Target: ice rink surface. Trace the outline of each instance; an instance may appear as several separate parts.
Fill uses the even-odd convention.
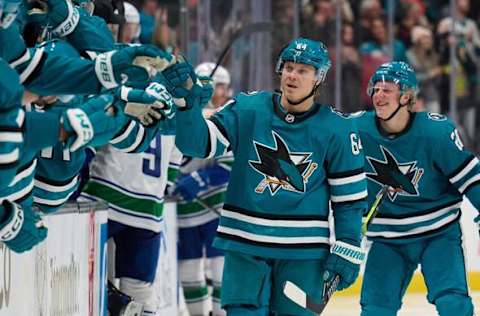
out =
[[[429,304],[426,298],[426,294],[409,294],[405,296],[402,309],[398,314],[398,316],[436,316],[437,314],[434,305]],[[336,297],[334,296],[322,315],[329,316],[360,316],[359,296],[340,296]],[[477,315],[480,315],[480,292],[474,292],[472,295]]]

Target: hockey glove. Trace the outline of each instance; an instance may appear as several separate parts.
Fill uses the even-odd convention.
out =
[[[324,280],[326,282],[330,282],[334,279],[336,275],[340,275],[340,282],[336,290],[342,290],[352,285],[358,276],[361,264],[365,258],[365,254],[361,248],[342,241],[337,240],[331,249],[331,253],[327,259],[325,267]]]
[[[201,89],[200,99],[199,101],[200,105],[202,108],[206,106],[212,97],[214,92],[213,81],[212,77],[202,76],[200,77],[198,77],[198,78],[202,84]]]
[[[165,86],[174,98],[179,98],[177,99],[185,98],[189,95],[192,87],[195,82],[197,82],[197,77],[195,73],[192,65],[187,61],[181,61],[183,62],[178,62],[165,69],[161,74],[164,79]]]
[[[177,182],[174,190],[172,195],[181,197],[184,202],[189,202],[199,197],[200,193],[208,189],[209,183],[209,179],[208,175],[206,171],[197,171],[181,176]]]
[[[21,209],[22,207],[14,203],[7,200],[4,200],[0,206],[0,241],[4,242],[12,251],[19,253],[29,250],[34,246],[44,240],[47,235],[47,228],[43,226],[43,224],[39,216],[30,208]]]
[[[164,118],[171,118],[173,115],[173,107],[174,103],[172,98],[166,89],[161,83],[153,82],[144,90],[131,88],[123,86],[118,90],[117,94],[124,103],[117,103],[121,106],[123,106],[123,110],[125,114],[135,117],[143,125],[148,126],[153,124]]]
[[[70,1],[64,0],[38,0],[29,2],[29,8],[27,13],[29,18],[29,21],[41,26],[46,26],[48,25],[53,28],[52,34],[57,37],[65,37],[73,32],[78,24],[80,17],[78,10],[72,5]]]
[[[89,143],[92,139],[94,135],[94,130],[91,122],[89,118],[85,112],[82,109],[76,108],[66,110],[62,115],[61,121],[63,128],[66,133],[65,146],[67,148],[72,152],[76,151],[81,147]]]
[[[160,63],[163,62],[169,64],[174,61],[173,56],[162,50],[152,45],[141,45],[139,46],[130,46],[121,49],[100,54],[95,58],[95,71],[98,79],[102,85],[107,89],[111,89],[117,87],[122,84],[126,84],[133,87],[144,87],[150,76],[149,70],[144,67],[142,62],[137,65],[133,62],[139,59],[148,57]]]

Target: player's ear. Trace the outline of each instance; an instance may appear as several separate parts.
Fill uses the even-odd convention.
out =
[[[401,106],[408,105],[413,102],[413,98],[414,98],[412,91],[409,90],[401,94],[400,99],[399,101]]]

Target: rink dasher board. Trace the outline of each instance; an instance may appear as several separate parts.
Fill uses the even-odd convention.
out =
[[[106,255],[107,219],[108,215],[106,205],[102,203],[75,203],[64,206],[55,216],[45,216],[44,221],[49,230],[46,240],[27,253],[15,254],[9,250],[0,242],[0,316],[12,315],[87,316],[106,315],[104,284],[106,268]]]

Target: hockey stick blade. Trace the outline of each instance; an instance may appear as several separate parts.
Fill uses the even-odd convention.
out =
[[[331,282],[325,283],[323,296],[321,302],[317,302],[312,298],[306,294],[303,290],[291,281],[286,281],[284,285],[283,292],[285,296],[298,305],[315,313],[320,316],[327,304],[333,295],[337,288],[340,280],[340,276],[338,274]]]
[[[269,32],[273,31],[274,27],[273,22],[255,22],[257,23],[252,23],[241,28],[234,33],[231,38],[229,42],[223,50],[217,60],[215,66],[211,72],[210,77],[214,75],[218,68],[222,63],[228,52],[232,48],[233,44],[238,38],[259,32]]]

